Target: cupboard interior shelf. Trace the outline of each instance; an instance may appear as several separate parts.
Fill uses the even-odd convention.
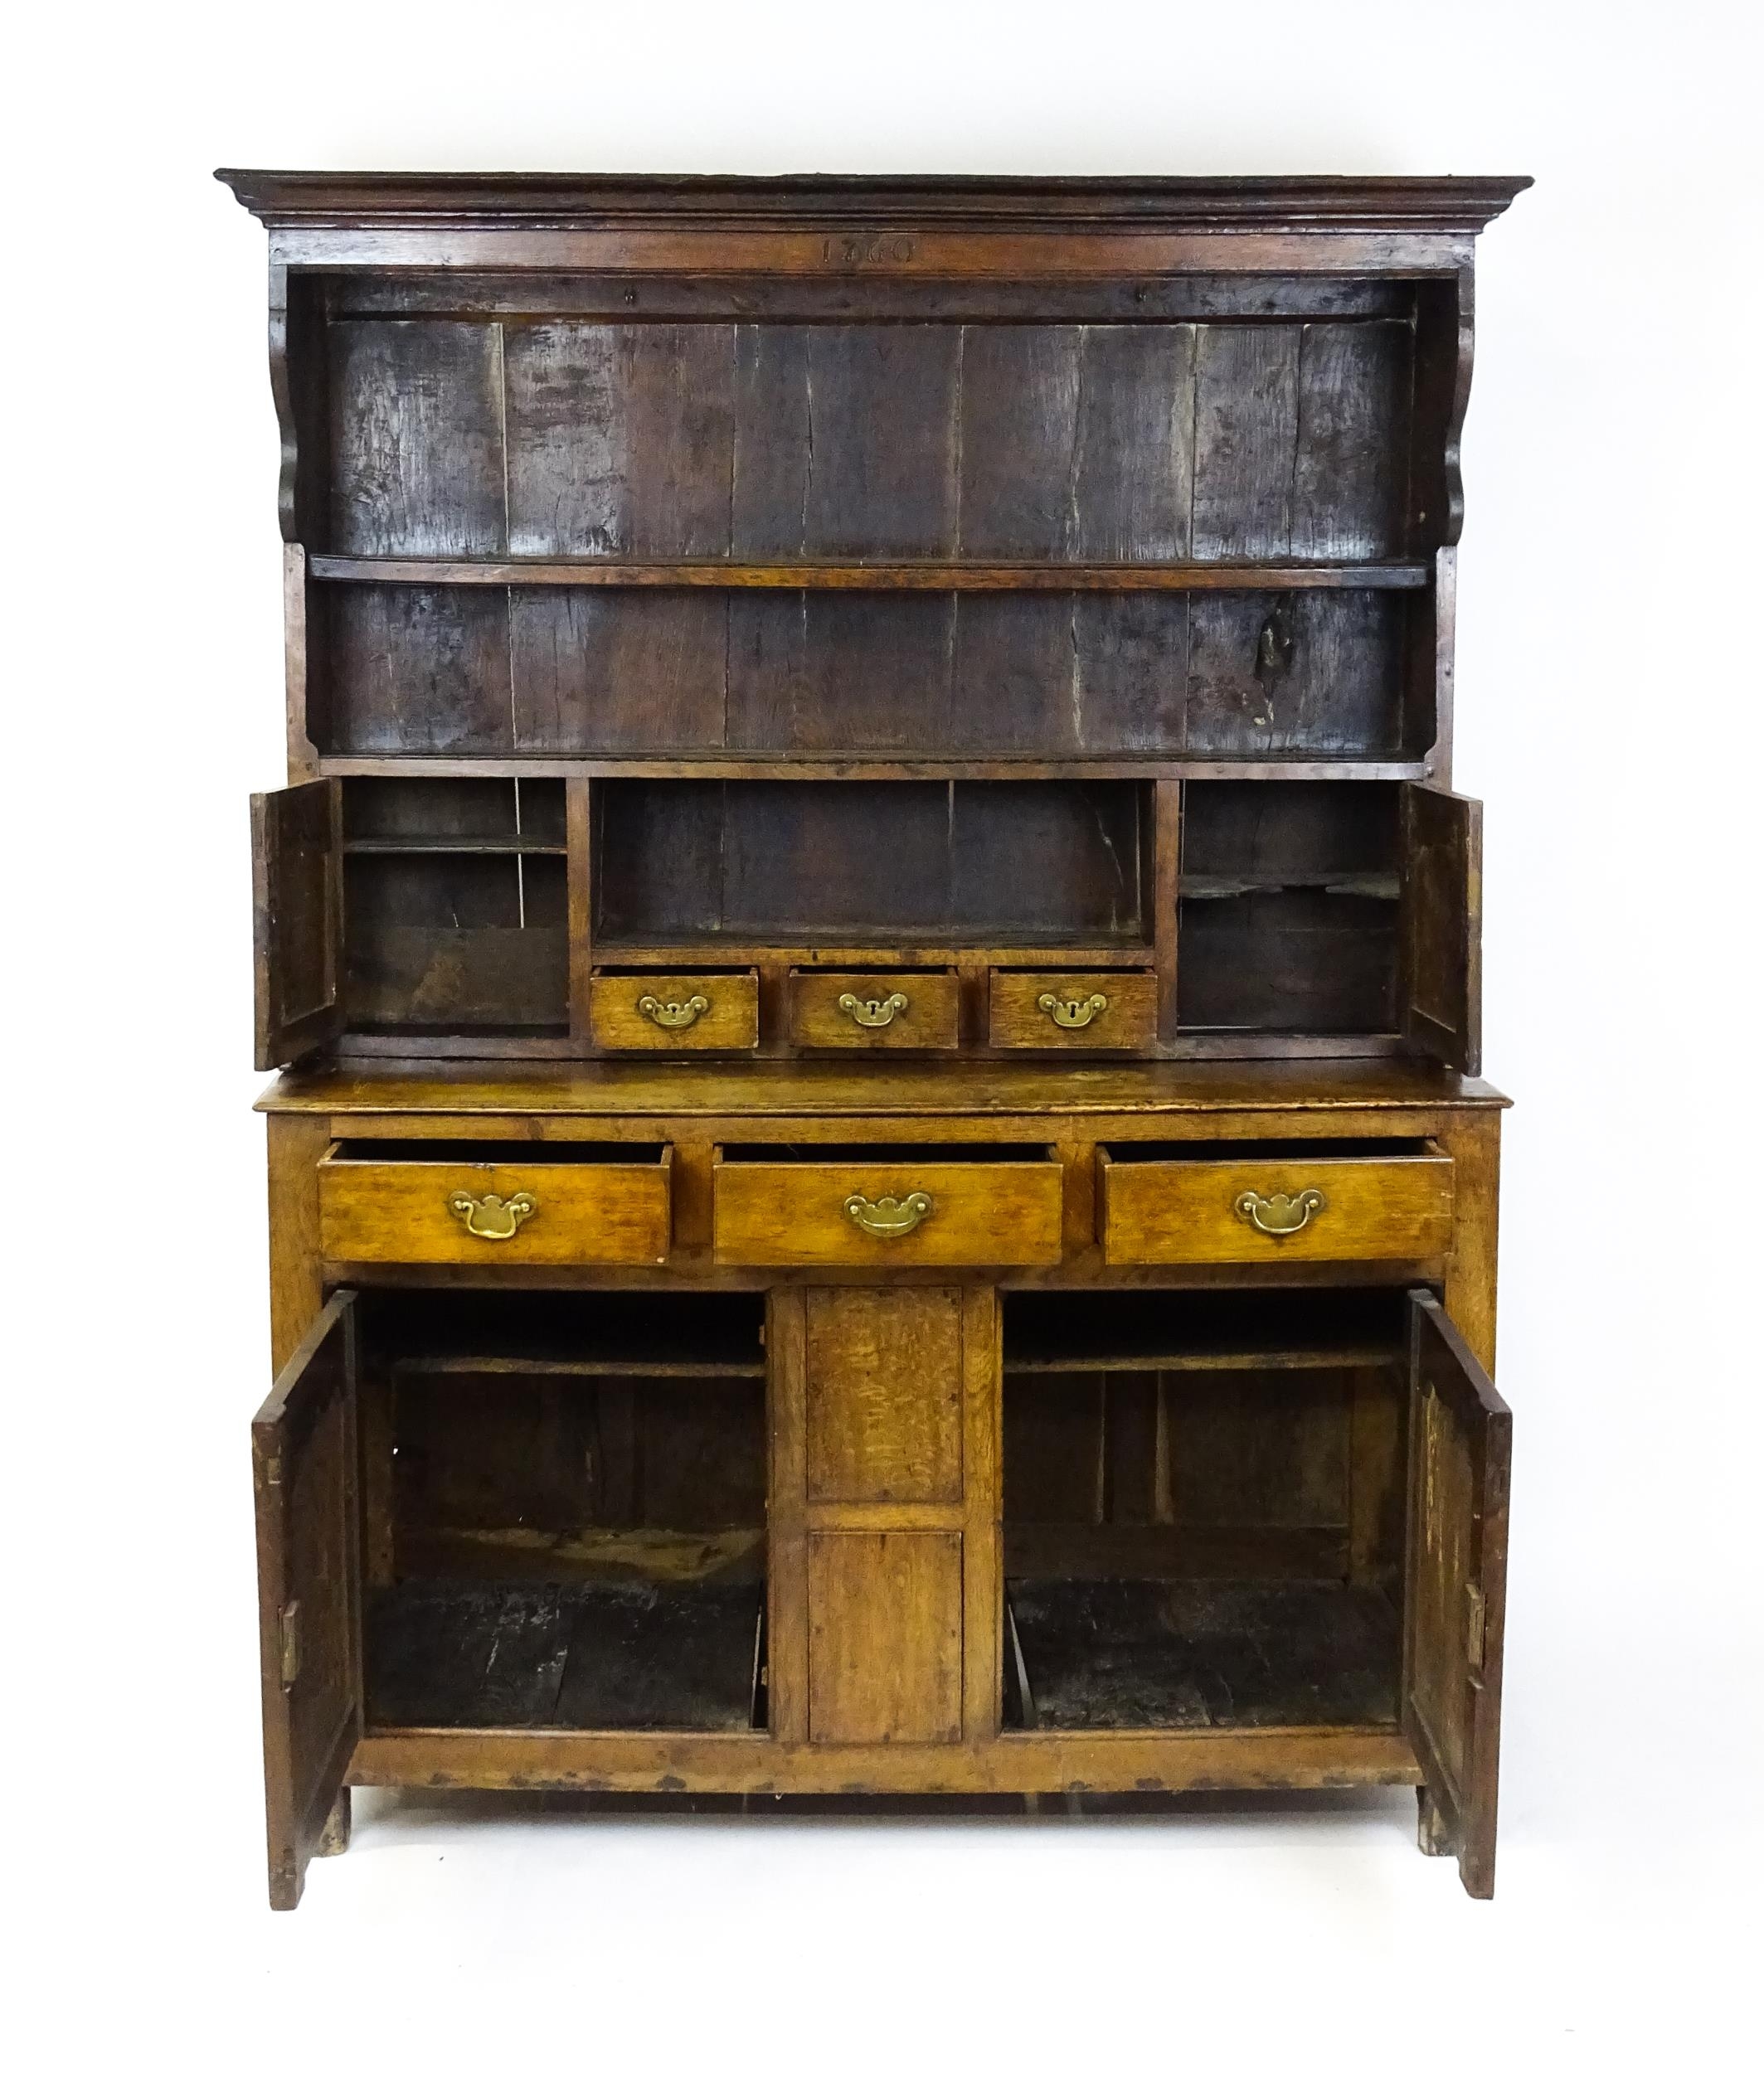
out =
[[[1057,966],[1072,963],[1086,966],[1143,968],[1153,959],[1154,947],[1149,941],[1101,944],[1069,940],[1002,945],[977,943],[969,931],[945,937],[934,930],[916,928],[911,948],[869,941],[854,934],[836,944],[823,940],[757,944],[696,936],[667,941],[623,941],[601,931],[592,941],[596,964],[634,966],[727,965],[733,967],[787,962],[805,966],[858,965],[868,969],[937,965],[959,955],[1001,966]]]
[[[357,855],[566,856],[566,844],[524,840],[518,837],[498,837],[413,836],[410,837],[352,837],[344,842],[345,854]]]
[[[905,591],[1152,591],[1337,589],[1422,590],[1431,580],[1430,565],[1423,560],[1355,563],[1231,562],[1039,563],[922,561],[807,561],[753,564],[718,561],[642,561],[579,557],[444,558],[314,555],[309,559],[309,573],[320,581],[416,585],[527,585],[584,587]]]
[[[749,1360],[719,1358],[660,1360],[625,1358],[506,1357],[461,1353],[416,1355],[397,1358],[392,1364],[395,1374],[412,1379],[455,1376],[496,1376],[630,1380],[720,1380],[764,1377],[765,1371],[763,1356]]]
[[[1397,872],[1308,874],[1287,871],[1238,876],[1203,873],[1183,873],[1179,882],[1179,896],[1185,899],[1223,899],[1256,893],[1305,890],[1315,890],[1337,895],[1392,901],[1400,898],[1401,881]]]

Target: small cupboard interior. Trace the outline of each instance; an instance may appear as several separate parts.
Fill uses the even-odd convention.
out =
[[[778,983],[795,962],[856,970],[960,957],[984,969],[1060,960],[1081,993],[1086,970],[1156,973],[1162,1005],[1134,1048],[1217,1056],[1273,1046],[1413,1048],[1467,1066],[1475,1058],[1479,988],[1480,820],[1475,803],[1403,781],[1076,779],[579,778],[555,777],[355,776],[266,795],[257,803],[262,1063],[333,1038],[390,1051],[441,1044],[484,1055],[503,1045],[566,1055],[622,1044],[584,1008],[590,976],[672,964],[680,974],[770,966]],[[762,1049],[809,1043],[774,1007],[757,1036]],[[1023,1040],[988,1034],[977,1007],[961,1040],[970,1048]],[[1048,1048],[1085,1046],[1042,1032]]]
[[[1007,1622],[1005,1724],[1018,1731],[1394,1724],[1397,1717],[1407,1398],[1404,1294],[1399,1290],[1007,1294],[1003,1299],[1003,1505]]]
[[[435,1292],[366,1294],[357,1301],[362,1457],[366,1711],[370,1726],[682,1731],[764,1727],[767,1449],[761,1300],[746,1296],[547,1295]]]

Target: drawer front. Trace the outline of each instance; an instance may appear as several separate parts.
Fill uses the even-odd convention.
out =
[[[658,1163],[573,1164],[342,1160],[328,1158],[318,1168],[321,1248],[327,1259],[355,1262],[482,1265],[656,1265],[666,1259],[671,1237],[671,1150]]]
[[[958,1042],[959,983],[955,973],[947,970],[899,970],[881,973],[792,972],[788,983],[790,1041],[803,1047],[906,1051],[955,1050]]]
[[[590,978],[590,1018],[594,1042],[605,1049],[657,1051],[746,1050],[757,1046],[759,1030],[757,974],[751,969],[705,973],[593,975]]]
[[[1047,1051],[1140,1051],[1154,1044],[1157,1028],[1156,981],[1150,970],[1087,971],[994,971],[991,976],[989,1027],[990,1044],[999,1048]]]
[[[717,1260],[726,1265],[875,1266],[1055,1265],[1062,1256],[1062,1173],[1058,1163],[1026,1153],[1023,1163],[917,1161],[797,1163],[717,1162],[713,1184],[714,1246]]]
[[[1427,1259],[1444,1254],[1450,1247],[1454,1197],[1452,1161],[1446,1154],[1251,1160],[1116,1161],[1099,1152],[1103,1253],[1108,1265],[1169,1265]]]

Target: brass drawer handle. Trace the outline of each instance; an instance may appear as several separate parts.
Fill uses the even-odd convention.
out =
[[[872,1202],[858,1192],[847,1197],[843,1206],[858,1227],[875,1237],[900,1236],[913,1231],[934,1209],[933,1199],[928,1193],[916,1190],[902,1197],[884,1197]]]
[[[488,1240],[504,1240],[514,1238],[522,1223],[537,1211],[537,1199],[530,1193],[521,1191],[505,1198],[492,1192],[479,1198],[462,1191],[451,1196],[447,1206],[473,1236]]]
[[[1309,1187],[1293,1196],[1278,1192],[1266,1196],[1247,1190],[1237,1197],[1233,1206],[1237,1216],[1266,1236],[1276,1240],[1292,1236],[1305,1229],[1314,1216],[1320,1214],[1329,1207],[1326,1196],[1316,1187]]]
[[[1109,1004],[1107,995],[1099,992],[1091,994],[1087,998],[1063,1000],[1051,993],[1042,993],[1038,999],[1038,1007],[1050,1017],[1058,1027],[1067,1029],[1082,1029],[1106,1012]]]
[[[638,1002],[639,1011],[659,1027],[667,1030],[683,1030],[690,1027],[711,1007],[707,997],[696,993],[683,1002],[663,1002],[653,994],[644,993]]]
[[[888,1027],[898,1014],[906,1012],[909,1006],[907,996],[896,990],[885,998],[864,1000],[848,992],[839,996],[838,1005],[858,1027],[877,1029]]]

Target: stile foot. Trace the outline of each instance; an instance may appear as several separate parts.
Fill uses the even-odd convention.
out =
[[[316,1852],[318,1857],[333,1857],[343,1855],[348,1847],[352,1826],[351,1790],[346,1786],[340,1789],[321,1834]]]
[[[1452,1855],[1451,1838],[1432,1795],[1426,1786],[1417,1788],[1417,1846],[1422,1853],[1431,1857]]]

